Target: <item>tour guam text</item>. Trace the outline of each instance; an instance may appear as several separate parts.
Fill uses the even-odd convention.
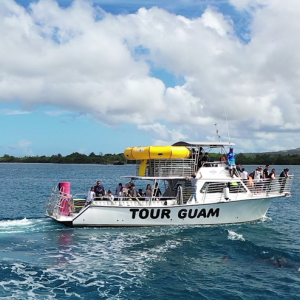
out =
[[[175,217],[174,214],[176,214],[179,219],[183,219],[187,218],[191,219],[198,218],[202,218],[219,217],[219,213],[220,209],[219,208],[213,209],[211,208],[207,210],[208,209],[182,209],[177,212],[179,213],[175,213],[175,212],[165,208],[162,209],[158,208],[150,208],[152,209],[145,208],[141,209],[135,208],[129,209],[132,215],[132,219],[140,218],[141,219],[171,219]]]

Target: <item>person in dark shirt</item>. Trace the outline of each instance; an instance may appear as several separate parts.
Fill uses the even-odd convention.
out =
[[[101,181],[97,181],[97,185],[94,187],[94,191],[96,195],[96,197],[103,197],[105,194],[105,189],[103,185],[101,185]]]
[[[288,175],[289,169],[287,168],[285,168],[281,173],[279,177],[288,177]]]
[[[202,166],[202,162],[203,154],[201,153],[199,153],[197,166],[197,170]]]
[[[137,191],[135,189],[135,184],[133,183],[132,182],[128,191],[128,193],[129,197],[136,198],[137,196]]]
[[[289,169],[287,168],[285,168],[281,173],[279,177],[280,177],[281,185],[280,189],[280,193],[283,193],[284,191],[285,186],[287,178],[288,178],[289,174],[288,175]]]
[[[239,163],[237,163],[236,168],[236,169],[240,174],[242,171],[242,165]]]
[[[207,152],[205,152],[205,153],[201,160],[201,165],[203,166],[205,163],[210,162],[210,159]]]
[[[157,198],[161,196],[162,195],[161,191],[158,186],[158,182],[156,182],[155,185],[153,192],[153,196]]]
[[[145,200],[145,197],[144,199],[145,194],[144,194],[142,189],[139,189],[137,195],[137,196],[139,199],[140,200]]]
[[[269,170],[269,165],[266,165],[264,170],[263,171],[263,177],[265,178],[269,178],[269,173],[270,175]]]
[[[272,169],[269,175],[268,176],[268,177],[270,180],[274,180],[276,177],[275,169]]]

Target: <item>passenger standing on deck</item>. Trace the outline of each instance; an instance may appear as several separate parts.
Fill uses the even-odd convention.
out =
[[[105,194],[105,189],[103,185],[101,185],[101,181],[97,181],[97,185],[94,188],[94,192],[95,190],[96,197],[103,197]]]
[[[128,193],[129,197],[136,198],[137,196],[137,191],[135,189],[135,184],[133,183],[131,183],[131,185],[128,191]]]
[[[267,190],[269,186],[270,180],[269,176],[270,174],[269,169],[269,165],[265,165],[265,169],[264,167],[262,175],[263,181],[263,189]]]
[[[255,190],[258,192],[262,190],[263,185],[262,178],[263,180],[263,176],[262,167],[261,166],[257,168],[254,173]]]
[[[281,173],[279,177],[284,178],[284,177],[288,177],[289,176],[288,171],[289,173],[289,169],[287,168],[285,168]]]
[[[201,160],[201,166],[210,166],[205,163],[211,162],[210,161],[210,159],[207,152],[205,152],[205,153]]]
[[[114,200],[114,196],[111,191],[112,190],[108,190],[107,196],[108,200],[113,201]]]
[[[123,187],[120,193],[120,198],[117,198],[121,201],[126,200],[126,197],[128,197],[128,192],[127,194],[128,190],[124,187]]]
[[[236,169],[239,174],[242,172],[242,166],[239,162],[236,166]]]
[[[146,198],[145,199],[146,201],[150,201],[152,196],[152,191],[150,183],[149,185],[148,183],[146,188],[145,195]]]
[[[264,170],[263,171],[263,177],[265,178],[269,178],[269,173],[270,175],[269,170],[269,165],[266,165]]]
[[[280,193],[283,193],[284,192],[284,188],[286,183],[286,181],[289,176],[289,169],[287,168],[285,168],[281,173],[279,177],[280,177],[281,184]]]
[[[270,173],[268,178],[272,180],[274,180],[276,177],[275,169],[272,169]]]
[[[230,176],[232,177],[234,176],[236,167],[235,162],[235,153],[233,152],[233,148],[231,147],[229,152],[227,154],[227,159],[229,171]]]
[[[158,186],[158,182],[156,182],[155,185],[153,193],[153,196],[157,198],[154,200],[160,200],[158,199],[162,194],[160,188]]]
[[[198,182],[199,181],[197,180],[202,178],[202,176],[200,172],[196,173],[194,173],[190,176],[192,177],[186,177],[186,181],[189,181],[191,184],[191,186],[193,189],[194,194],[196,191],[196,186]]]
[[[140,200],[145,200],[144,196],[146,195],[143,193],[142,189],[139,189],[137,195],[137,196],[139,199]]]
[[[119,195],[122,190],[122,187],[123,189],[122,183],[119,183],[115,190],[115,195],[119,196]]]
[[[199,153],[197,166],[197,170],[202,166],[202,162],[203,154],[201,150]]]
[[[93,200],[95,197],[94,187],[91,187],[89,191],[88,192],[87,198],[86,200],[86,204],[85,204],[86,206],[91,204],[93,201]]]
[[[246,168],[242,168],[241,171],[240,175],[244,183],[246,183],[248,181],[249,177],[248,172],[244,169]]]

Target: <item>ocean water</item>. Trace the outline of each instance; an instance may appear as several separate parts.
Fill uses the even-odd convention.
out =
[[[119,182],[127,182],[124,178],[120,180],[120,175],[129,175],[135,172],[134,166],[64,165],[36,164],[0,164],[0,299],[180,299],[300,299],[300,235],[299,226],[300,192],[299,184],[300,166],[290,166],[290,173],[295,175],[291,198],[274,199],[265,220],[253,223],[223,226],[197,227],[184,226],[145,228],[67,228],[44,216],[45,205],[53,187],[61,181],[70,181],[72,194],[86,192],[99,178],[106,188],[114,189]],[[285,166],[275,166],[277,173]]]

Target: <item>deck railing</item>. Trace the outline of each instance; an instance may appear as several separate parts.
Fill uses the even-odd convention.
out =
[[[148,160],[147,165],[146,172],[146,176],[153,177],[170,177],[174,176],[181,177],[191,176],[195,172],[198,170],[198,161],[193,158],[189,159],[160,159]],[[225,166],[226,163],[219,161],[214,161],[202,164],[202,167],[218,167]],[[139,169],[140,165],[137,164],[136,172],[137,176],[139,173]]]
[[[245,200],[251,198],[278,197],[290,196],[291,189],[294,176],[290,175],[289,177],[283,178],[277,178],[273,180],[266,179],[262,180],[249,180],[231,179],[226,182],[222,181],[210,182],[206,182],[201,188],[197,195],[196,202],[201,203],[212,203],[222,201]],[[67,201],[70,214],[71,213],[78,213],[85,205],[85,194],[78,194],[73,197],[70,195],[67,196],[57,189],[54,189],[48,202],[46,210],[48,215],[51,216],[67,215],[65,210],[66,206],[65,202]],[[179,198],[174,197],[152,197],[149,199],[145,197],[123,197],[115,196],[113,201],[106,196],[99,198],[95,198],[93,202],[99,205],[135,205],[146,206],[156,202],[157,205],[184,204],[185,202],[182,189]],[[188,187],[191,195],[194,196],[193,188]]]
[[[187,176],[191,176],[192,173],[196,171],[197,166],[194,159],[174,159],[162,160],[164,159],[158,160],[149,160],[148,162],[146,174],[151,177],[162,176],[166,177],[170,176],[180,176],[184,177]]]
[[[200,196],[198,193],[198,202],[203,203],[216,202],[226,200],[233,200],[255,198],[271,197],[290,196],[291,188],[294,176],[292,175],[285,178],[277,178],[273,180],[268,179],[252,180],[239,180],[232,179],[227,182],[208,182],[204,184],[200,191]]]
[[[60,188],[59,190],[57,186],[55,186],[46,205],[46,212],[49,216],[53,216],[58,217],[56,216],[62,215],[66,216],[71,212],[73,211],[74,204],[73,202],[72,195],[64,193],[64,187]]]

